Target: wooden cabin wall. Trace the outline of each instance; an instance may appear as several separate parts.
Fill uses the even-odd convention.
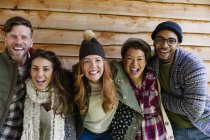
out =
[[[112,59],[120,59],[120,50],[123,42],[130,37],[136,37],[144,39],[146,41],[152,46],[151,33],[160,22],[171,20],[180,24],[183,30],[184,40],[180,47],[192,52],[202,58],[208,70],[208,74],[209,90],[210,88],[210,0],[0,0],[0,27],[2,27],[6,20],[11,17],[17,15],[22,16],[30,20],[34,27],[34,48],[40,48],[53,51],[59,56],[64,68],[71,69],[73,64],[78,63],[78,52],[83,39],[82,36],[84,30],[91,29],[95,32],[96,37],[103,46],[106,52],[106,57]],[[4,50],[3,37],[3,32],[0,30],[0,51]]]

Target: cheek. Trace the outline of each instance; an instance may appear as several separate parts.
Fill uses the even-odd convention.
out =
[[[53,76],[52,77],[53,73],[52,71],[50,72],[49,72],[46,74],[49,79],[50,80],[51,80]]]
[[[99,64],[101,65],[99,66],[102,72],[104,71],[104,65],[103,64]]]
[[[30,74],[31,78],[35,76],[36,75],[35,72],[34,72],[31,70],[30,69]]]
[[[86,76],[88,72],[88,67],[85,65],[84,64],[82,71]]]
[[[125,61],[124,64],[125,69],[129,69],[129,68],[131,64],[131,62],[129,61]]]

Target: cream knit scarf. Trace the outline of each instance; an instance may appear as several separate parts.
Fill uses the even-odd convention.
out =
[[[39,91],[39,90],[35,88],[30,78],[29,80],[26,80],[26,89],[27,93],[24,105],[24,114],[23,127],[23,131],[22,135],[21,140],[40,140],[40,108],[41,104],[45,103],[49,103],[51,100],[51,108],[55,107],[54,106],[55,100],[55,94],[53,89],[47,89],[43,91]],[[64,130],[64,119],[59,115],[55,115],[54,111],[52,111],[51,116],[51,133],[50,140],[64,140],[65,133]]]

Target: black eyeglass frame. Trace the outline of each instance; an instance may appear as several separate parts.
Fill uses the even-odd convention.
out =
[[[177,43],[177,40],[174,38],[170,38],[166,39],[161,36],[157,36],[157,38],[156,36],[154,42],[158,44],[162,44],[166,42],[164,41],[167,41],[167,44],[170,46],[172,46]]]

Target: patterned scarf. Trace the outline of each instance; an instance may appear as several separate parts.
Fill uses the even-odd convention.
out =
[[[51,108],[53,108],[55,103],[55,96],[54,89],[52,88],[50,89],[48,88],[43,91],[39,91],[39,90],[35,88],[30,78],[26,82],[26,87],[27,93],[24,106],[24,110],[23,133],[21,139],[22,140],[39,140],[40,138],[40,108],[41,104],[45,103],[49,103],[51,100]],[[64,134],[65,136],[64,129],[64,124],[65,120],[60,116],[62,115],[55,115],[54,111],[51,111],[51,136],[50,140],[64,140]]]
[[[166,133],[161,114],[158,99],[157,80],[155,75],[152,69],[150,68],[145,68],[146,74],[142,84],[142,87],[140,88],[136,87],[134,83],[130,80],[130,83],[135,93],[135,94],[140,106],[144,113],[144,118],[142,121],[138,131],[138,135],[136,136],[136,140],[166,140]]]

